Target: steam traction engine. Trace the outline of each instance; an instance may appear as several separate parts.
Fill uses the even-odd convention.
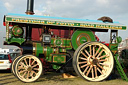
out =
[[[110,30],[111,28],[111,37],[112,37],[113,34],[113,37],[117,36],[117,31],[118,29],[125,30],[127,26],[123,26],[116,23],[107,23],[109,22],[104,23],[101,21],[94,21],[78,19],[65,18],[55,17],[46,16],[26,15],[21,15],[9,14],[4,17],[6,28],[6,41],[3,43],[7,45],[15,45],[21,48],[24,54],[16,58],[12,64],[12,71],[21,81],[26,82],[31,82],[37,80],[46,68],[45,67],[47,66],[56,70],[60,69],[64,69],[65,65],[71,67],[72,65],[67,65],[73,63],[73,67],[76,73],[81,77],[90,81],[100,81],[105,79],[109,76],[112,71],[114,64],[114,57],[113,57],[117,51],[117,47],[120,40],[121,42],[120,37],[116,37],[116,42],[114,38],[112,38],[110,43],[108,44],[99,42],[95,35],[95,32],[107,32],[109,28]]]
[[[116,36],[118,36],[118,30],[126,30],[126,26],[124,26],[117,22],[109,21],[111,19],[105,18],[100,18],[100,20],[88,20],[82,19],[64,18],[60,17],[42,16],[19,14],[9,14],[4,16],[4,24],[6,27],[6,39],[4,43],[4,44],[9,45],[14,45],[20,47],[22,50],[22,55],[15,58],[12,64],[12,71],[15,76],[20,80],[24,82],[32,82],[36,80],[40,77],[42,73],[50,68],[54,69],[55,71],[60,70],[68,71],[74,69],[77,74],[81,77],[87,80],[92,81],[101,81],[107,78],[111,73],[113,69],[114,65],[114,58],[117,60],[116,57],[119,56],[115,53],[117,53],[118,42],[119,44],[121,42],[121,38]],[[99,40],[95,34],[95,32],[108,32],[109,28],[111,30],[110,37],[110,43],[107,43],[99,42]],[[27,11],[28,14],[33,14],[33,12],[31,11]]]

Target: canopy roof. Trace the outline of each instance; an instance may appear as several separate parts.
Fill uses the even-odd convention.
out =
[[[20,14],[8,14],[6,15],[5,16],[5,21],[10,22],[24,23],[35,24],[49,25],[60,26],[76,27],[86,28],[101,29],[105,29],[120,30],[126,30],[127,27],[126,26],[121,24],[118,22],[108,23],[110,22],[103,22],[99,20],[93,20],[83,19],[67,18],[59,17],[43,16],[32,15]]]

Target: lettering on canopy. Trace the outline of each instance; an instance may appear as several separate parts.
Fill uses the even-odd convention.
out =
[[[107,29],[113,29],[118,30],[118,29],[122,30],[126,30],[126,26],[114,25],[111,24],[111,25],[107,23],[108,24],[102,23],[104,24],[101,24],[97,23],[99,24],[94,24],[90,22],[88,23],[84,23],[70,22],[67,21],[63,22],[65,21],[60,21],[46,20],[32,19],[18,18],[6,17],[6,21],[12,22],[27,23],[39,24],[52,25],[66,26],[79,27],[92,28]]]

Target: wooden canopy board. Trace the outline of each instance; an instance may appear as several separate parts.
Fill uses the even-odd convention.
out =
[[[5,16],[5,21],[8,22],[24,23],[35,24],[48,25],[61,26],[76,27],[86,28],[101,29],[105,29],[120,30],[126,30],[126,26],[123,25],[118,22],[108,23],[110,22],[105,22],[105,23],[99,20],[94,20],[82,19],[66,18],[59,17],[43,16],[32,15],[18,14],[9,14]]]

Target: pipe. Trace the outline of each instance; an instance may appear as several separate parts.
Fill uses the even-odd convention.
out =
[[[27,24],[26,27],[26,41],[31,41],[32,28],[32,25]]]
[[[25,13],[28,15],[33,15],[34,13],[33,9],[34,5],[34,0],[27,0],[27,9]]]

